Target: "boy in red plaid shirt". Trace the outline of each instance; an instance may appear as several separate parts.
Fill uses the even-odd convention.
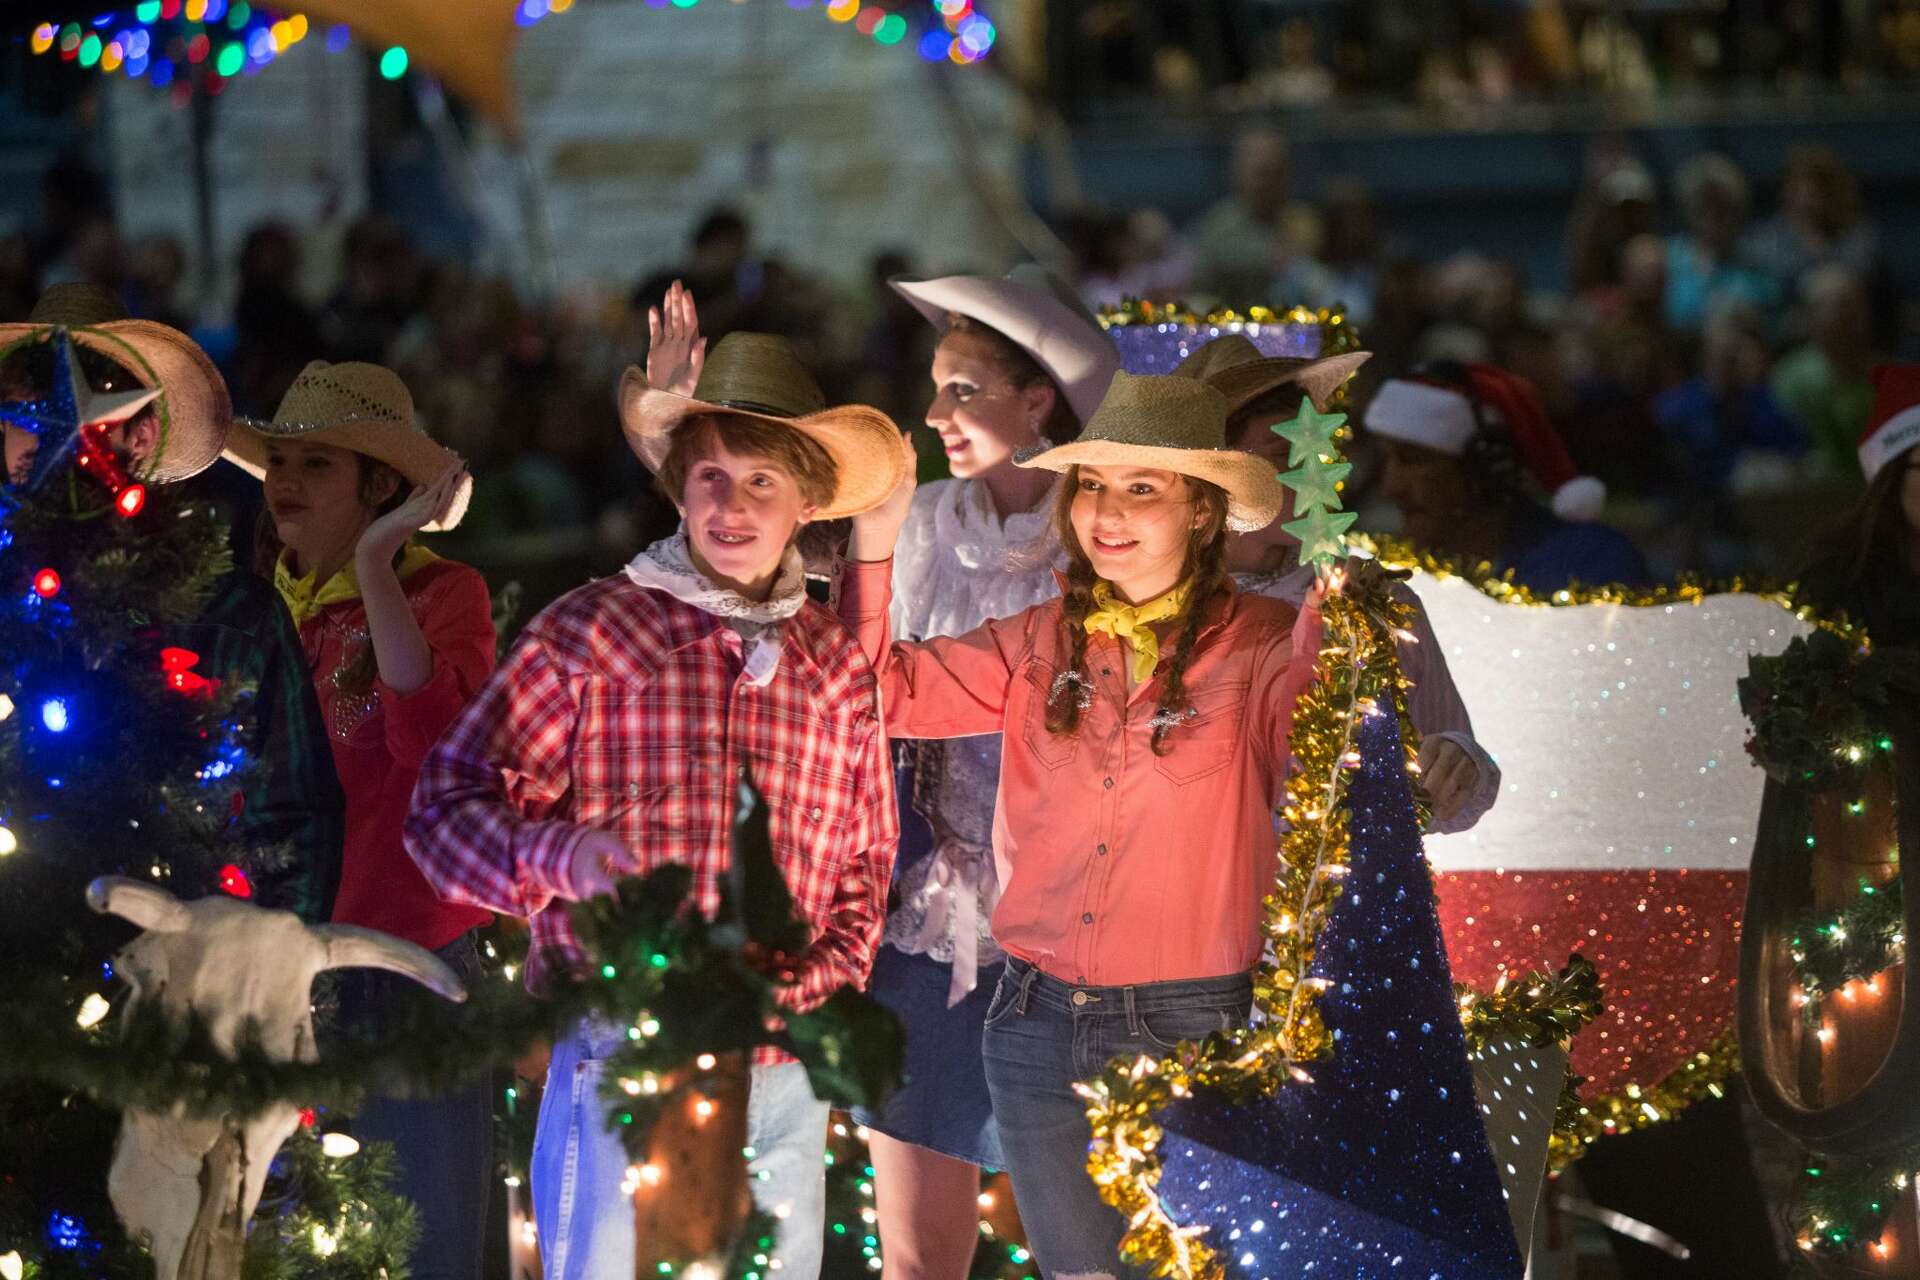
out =
[[[686,341],[658,340],[648,366],[659,383],[692,390],[692,397],[656,388],[634,367],[620,387],[622,427],[684,517],[681,531],[641,553],[622,574],[577,588],[539,615],[423,765],[406,829],[407,848],[441,896],[531,918],[528,986],[535,991],[587,964],[566,907],[670,861],[690,866],[700,909],[713,912],[728,866],[736,780],[749,776],[766,798],[775,857],[814,938],[783,998],[795,1011],[814,1008],[840,987],[864,985],[881,932],[898,831],[891,772],[871,668],[837,618],[808,599],[795,535],[808,520],[844,517],[877,505],[901,479],[899,431],[883,413],[859,406],[830,409],[784,340],[753,334],[729,335],[703,365],[691,325],[673,325]],[[624,1030],[592,1019],[557,1036],[538,1123],[531,1177],[538,1236],[548,1280],[589,1280],[633,1273],[634,1205],[621,1188],[628,1159],[606,1123],[600,1076]],[[760,1050],[752,1067],[748,1124],[752,1196],[782,1222],[778,1255],[788,1280],[813,1280],[821,1262],[827,1105],[814,1098],[801,1065],[776,1050]],[[691,304],[671,294],[668,319],[691,318]]]

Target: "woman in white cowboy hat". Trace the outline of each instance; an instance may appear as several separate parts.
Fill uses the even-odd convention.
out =
[[[431,746],[482,684],[493,664],[495,643],[488,586],[477,570],[435,555],[413,540],[416,532],[451,529],[464,513],[472,482],[459,458],[430,439],[415,422],[412,399],[399,376],[375,364],[314,362],[300,372],[269,421],[241,420],[230,439],[227,456],[264,482],[266,504],[258,537],[257,567],[271,577],[298,627],[346,796],[346,837],[334,921],[378,929],[434,950],[468,978],[478,968],[473,932],[492,918],[484,909],[441,901],[403,848],[402,829],[418,769]],[[414,1276],[469,1280],[480,1275],[491,1151],[490,1089],[484,1080],[443,1098],[369,1100],[354,1117],[355,1136],[392,1142],[400,1169],[398,1188],[420,1211],[422,1232],[411,1263]],[[356,1025],[378,1025],[398,991],[380,975],[356,975],[342,993],[342,1018]]]
[[[1117,1053],[1155,1053],[1244,1021],[1251,1009],[1250,972],[1261,954],[1260,900],[1276,869],[1270,813],[1284,791],[1292,702],[1311,675],[1312,635],[1295,636],[1292,606],[1235,592],[1224,566],[1227,531],[1263,528],[1280,510],[1283,492],[1270,464],[1226,447],[1227,397],[1194,378],[1117,375],[1080,437],[1020,464],[1064,475],[1052,522],[1068,559],[1064,595],[954,637],[894,643],[889,634],[893,545],[912,508],[911,480],[877,510],[857,519],[840,577],[839,609],[877,669],[890,733],[917,738],[1003,734],[992,837],[1000,888],[991,935],[1008,957],[984,1020],[983,1053],[996,1122],[1031,1246],[1045,1274],[1134,1274],[1116,1255],[1125,1220],[1101,1201],[1084,1168],[1089,1129],[1075,1086]]]

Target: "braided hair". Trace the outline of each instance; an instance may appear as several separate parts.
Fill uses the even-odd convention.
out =
[[[1192,584],[1179,613],[1170,620],[1175,636],[1162,693],[1153,718],[1152,750],[1156,756],[1168,754],[1167,736],[1176,723],[1192,715],[1184,683],[1209,602],[1228,581],[1225,556],[1227,500],[1224,490],[1206,480],[1182,476],[1191,500],[1203,512],[1188,538],[1179,581]],[[1071,512],[1078,485],[1078,467],[1069,470],[1056,496],[1054,526],[1068,559],[1063,609],[1069,652],[1068,666],[1048,693],[1046,726],[1051,733],[1069,736],[1077,733],[1084,704],[1082,693],[1091,687],[1086,664],[1088,636],[1084,621],[1094,608],[1094,589],[1099,579],[1072,528]]]

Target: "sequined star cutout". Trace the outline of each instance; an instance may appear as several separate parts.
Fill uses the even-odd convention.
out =
[[[1300,517],[1283,525],[1282,529],[1300,542],[1299,558],[1302,564],[1312,562],[1327,563],[1345,554],[1344,535],[1358,517],[1352,512],[1329,511],[1316,507]]]
[[[54,349],[53,385],[45,399],[0,403],[0,421],[25,430],[40,438],[23,488],[34,492],[72,452],[82,426],[125,422],[160,395],[157,389],[102,393],[94,392],[81,369],[66,329],[55,327],[51,339]]]
[[[1341,504],[1337,487],[1352,472],[1351,464],[1341,461],[1329,461],[1326,455],[1316,453],[1309,456],[1302,465],[1279,476],[1280,481],[1295,493],[1294,509],[1298,514],[1317,506],[1337,510]]]
[[[1321,455],[1336,459],[1340,453],[1333,436],[1348,422],[1344,412],[1320,413],[1310,399],[1303,399],[1299,412],[1289,421],[1273,425],[1271,430],[1289,442],[1288,466],[1297,468],[1309,457]]]

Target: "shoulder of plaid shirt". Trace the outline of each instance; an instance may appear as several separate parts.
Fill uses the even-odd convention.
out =
[[[898,832],[891,771],[872,669],[848,629],[812,601],[784,624],[780,667],[764,688],[743,681],[741,637],[720,618],[615,575],[578,588],[539,614],[423,763],[406,826],[405,846],[441,897],[530,918],[534,938],[526,982],[535,993],[587,962],[564,907],[578,897],[571,880],[573,851],[591,829],[613,832],[632,850],[634,875],[674,860],[692,866],[699,909],[713,911],[728,863],[736,779],[745,768],[768,799],[775,856],[815,936],[782,1003],[800,1012],[816,1007],[842,986],[864,986],[881,933]]]

